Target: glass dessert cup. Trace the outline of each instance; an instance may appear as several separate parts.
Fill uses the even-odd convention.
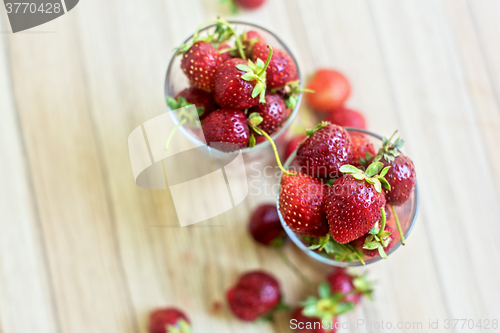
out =
[[[279,210],[279,197],[280,189],[278,186],[277,197],[277,204],[278,214],[282,225],[290,239],[303,251],[308,255],[314,259],[328,265],[340,267],[348,267],[363,266],[362,261],[352,261],[348,262],[342,261],[338,261],[333,258],[324,251],[320,252],[309,249],[304,237],[296,233],[287,226]],[[416,221],[419,204],[418,181],[408,201],[403,206],[393,206],[398,216],[405,239],[407,239]],[[345,127],[348,132],[360,132],[371,141],[374,146],[376,151],[382,146],[382,136],[373,133],[365,130]],[[391,217],[387,222],[394,230],[394,244],[387,254],[389,256],[398,249],[401,245],[397,227],[392,212],[389,210]],[[299,171],[300,167],[297,162],[296,157],[297,150],[295,150],[285,163],[284,168],[288,170]],[[365,266],[383,259],[379,256],[374,257],[364,257]]]
[[[165,100],[168,96],[174,97],[181,91],[190,86],[189,81],[180,67],[181,57],[174,54],[171,59],[167,71],[164,90],[165,94]],[[260,26],[250,23],[235,21],[228,21],[235,30],[238,35],[246,31],[253,30],[258,32],[266,41],[270,45],[286,52],[290,55],[294,62],[297,69],[297,74],[298,80],[302,83],[300,70],[297,62],[293,54],[286,44],[277,36],[270,31]],[[266,156],[272,156],[270,143],[266,140],[257,143],[253,148],[247,147],[237,151],[223,154],[231,154],[235,155],[241,152],[245,158],[245,162],[261,160]],[[270,136],[275,142],[278,147],[284,140],[284,136],[282,136],[293,121],[298,112],[302,97],[302,93],[300,93],[295,107],[291,112],[280,128]],[[180,126],[179,131],[195,144],[205,144],[205,140],[199,138],[202,134],[201,129],[193,129],[188,127]],[[212,24],[200,30],[200,35],[205,35],[208,31],[212,32],[215,28],[217,24]],[[179,125],[179,119],[176,114],[167,104],[167,107],[174,123]],[[192,34],[185,42],[190,42],[193,38]]]

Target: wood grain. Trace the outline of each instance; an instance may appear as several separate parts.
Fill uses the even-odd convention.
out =
[[[288,313],[280,314],[274,324],[252,325],[235,320],[225,305],[225,292],[241,272],[251,269],[267,269],[279,278],[287,301],[295,305],[310,292],[290,273],[275,251],[254,244],[246,230],[249,213],[260,203],[274,201],[273,191],[254,193],[234,209],[202,223],[180,229],[169,190],[141,190],[134,183],[128,155],[127,138],[132,129],[166,111],[163,93],[165,73],[173,48],[185,39],[200,22],[229,13],[217,0],[149,1],[86,0],[61,18],[24,33],[0,35],[0,172],[3,176],[0,200],[0,332],[147,333],[148,312],[157,307],[175,305],[187,311],[197,332],[289,332]],[[406,151],[416,163],[421,193],[421,205],[417,225],[406,245],[385,262],[368,267],[377,284],[374,302],[366,301],[353,312],[342,317],[340,321],[422,322],[425,332],[429,320],[454,318],[495,319],[499,306],[500,255],[495,243],[500,230],[500,173],[495,171],[500,162],[500,69],[499,2],[492,0],[350,0],[270,0],[261,10],[241,12],[237,19],[263,25],[282,37],[297,58],[305,78],[321,67],[335,67],[346,73],[354,88],[348,104],[364,112],[371,130],[388,136],[397,127],[406,141]],[[313,262],[291,244],[284,251],[308,277],[318,283],[331,268]],[[295,123],[313,124],[305,104]],[[257,177],[259,187],[275,185],[276,178]],[[352,327],[340,332],[379,332],[376,328]],[[224,304],[220,312],[213,312],[216,302]],[[416,330],[394,328],[390,332],[412,332]],[[2,29],[7,29],[6,15],[2,14]],[[481,332],[477,327],[466,332]]]

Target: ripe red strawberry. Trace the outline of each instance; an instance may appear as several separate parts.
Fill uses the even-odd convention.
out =
[[[358,304],[362,296],[365,295],[371,298],[371,294],[373,291],[371,288],[372,283],[367,281],[365,276],[359,276],[350,274],[346,269],[340,268],[331,273],[327,276],[327,280],[331,286],[332,292],[337,292],[341,293],[345,295],[342,301]]]
[[[350,136],[345,129],[340,126],[327,123],[321,123],[316,127],[314,132],[308,130],[310,137],[298,148],[297,155],[297,160],[300,166],[304,169],[306,173],[314,177],[321,178],[328,178],[333,179],[340,175],[339,169],[343,164],[352,164],[352,145]]]
[[[316,92],[313,94],[305,94],[306,99],[311,106],[313,108],[318,111],[329,111],[341,107],[350,95],[351,89],[350,84],[344,75],[337,71],[329,69],[319,69],[314,75],[307,87],[307,88]]]
[[[179,103],[179,96],[185,99],[187,103],[195,105],[201,115],[199,120],[202,120],[208,116],[211,112],[215,111],[218,107],[215,102],[212,96],[209,92],[204,91],[194,87],[190,87],[185,89],[178,93],[175,98]],[[169,106],[171,105],[172,110],[178,109],[172,106],[169,99]],[[185,105],[177,105],[179,108]]]
[[[266,76],[267,88],[271,89],[285,86],[288,82],[297,80],[297,71],[295,63],[290,55],[285,52],[275,48],[269,64],[266,70]],[[269,52],[266,44],[262,42],[258,42],[253,45],[252,59],[256,62],[258,58],[265,62]]]
[[[329,189],[329,192],[326,198],[326,213],[330,228],[330,232],[333,239],[341,244],[345,244],[360,237],[369,231],[381,218],[381,209],[385,207],[386,202],[381,186],[388,186],[387,181],[383,177],[387,171],[387,169],[382,170],[383,164],[379,162],[370,165],[365,173],[355,167],[348,165],[343,166],[340,171],[346,173],[341,177],[337,179]],[[377,175],[381,170],[381,174]]]
[[[204,41],[200,41],[195,43],[182,55],[181,68],[194,87],[210,92],[214,91],[215,81],[215,75],[216,69],[221,62],[219,51],[210,44]]]
[[[385,190],[387,204],[397,206],[404,204],[409,198],[415,186],[416,180],[416,173],[414,165],[411,159],[404,155],[398,151],[404,146],[404,141],[400,138],[391,143],[391,141],[397,131],[396,131],[390,139],[383,138],[383,144],[374,160],[382,162],[386,167],[391,166],[386,176],[387,180],[391,186],[390,190]]]
[[[282,97],[276,94],[267,93],[265,97],[266,103],[260,103],[256,106],[250,109],[249,113],[257,112],[263,117],[263,121],[258,125],[260,129],[264,131],[270,135],[274,133],[281,125],[285,119],[286,113],[286,107],[285,102]]]
[[[278,247],[284,245],[287,239],[287,235],[282,226],[277,212],[277,208],[275,204],[265,204],[258,207],[251,216],[249,226],[250,233],[255,240],[260,243],[265,245],[278,246]]]
[[[258,80],[248,81],[240,77],[247,72],[237,68],[238,65],[248,65],[248,61],[238,58],[234,58],[226,61],[217,68],[215,75],[215,86],[214,97],[217,104],[224,108],[241,109],[251,108],[259,103],[259,96],[252,97],[252,93],[257,83]]]
[[[235,0],[237,4],[243,8],[248,9],[255,9],[261,6],[266,1],[264,0]]]
[[[373,257],[380,256],[380,252],[379,252],[378,248],[369,249],[365,248],[365,244],[371,242],[371,239],[367,242],[365,240],[373,234],[368,233],[351,242],[354,247],[361,250],[365,255],[369,257]],[[387,254],[394,244],[394,240],[396,236],[393,229],[386,223],[384,230],[389,234],[384,236],[381,240],[387,243],[386,246],[383,246],[383,251]]]
[[[389,162],[384,159],[381,160],[385,166],[391,166],[386,176],[387,180],[391,186],[391,190],[385,190],[386,199],[388,204],[396,206],[402,205],[408,201],[416,183],[416,173],[414,165],[411,159],[405,155],[399,154],[393,161]]]
[[[366,129],[366,122],[364,116],[359,112],[355,110],[343,107],[334,110],[328,113],[326,120],[327,121],[333,124],[336,124],[345,127],[352,127],[362,129]]]
[[[242,275],[235,286],[229,289],[226,296],[231,310],[236,317],[246,321],[254,321],[261,317],[269,315],[273,312],[280,303],[281,297],[279,283],[275,278],[263,271],[254,271]]]
[[[328,224],[325,218],[324,207],[324,197],[328,190],[328,186],[319,180],[304,174],[299,173],[294,176],[283,174],[281,178],[279,198],[279,209],[282,216],[288,227],[298,234],[316,237],[325,236],[328,232]]]
[[[292,319],[290,322],[292,329],[297,329],[297,333],[332,333],[337,332],[337,327],[339,326],[337,316],[328,321],[323,325],[322,319],[318,317],[311,317],[303,315],[303,309],[302,307],[295,310],[292,315]]]
[[[237,150],[239,148],[244,148],[248,145],[249,135],[249,129],[247,123],[247,118],[243,111],[238,110],[224,109],[220,109],[213,112],[206,117],[202,124],[202,128],[206,143],[210,146],[222,151],[228,152]]]
[[[174,308],[163,308],[155,311],[151,313],[149,324],[149,333],[187,333],[191,332],[191,328],[189,320],[185,314],[179,310]]]
[[[254,44],[258,42],[266,43],[265,39],[257,32],[253,30],[249,30],[251,31],[244,32],[241,36],[242,44],[245,48],[244,51],[247,58],[251,58],[252,57],[253,49]]]
[[[220,63],[222,63],[232,58],[231,53],[230,51],[225,51],[227,52],[220,53],[221,60]],[[226,43],[223,43],[219,45],[218,49],[219,51],[223,51],[228,49],[232,49],[230,45]]]
[[[362,166],[366,168],[372,159],[375,154],[375,149],[373,145],[364,135],[360,134],[354,134],[350,133],[351,135],[351,139],[353,150],[353,158],[352,162],[354,166],[358,167]]]
[[[296,150],[302,141],[304,141],[305,137],[299,136],[295,137],[293,137],[293,138],[289,140],[285,148],[285,158],[284,156],[285,161],[288,160],[289,156]]]

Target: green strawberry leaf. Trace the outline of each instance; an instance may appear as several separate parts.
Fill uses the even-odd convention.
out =
[[[382,171],[381,171],[379,176],[382,177],[384,177],[387,173],[390,168],[390,166],[385,167]]]
[[[263,86],[262,82],[258,82],[255,86],[251,94],[252,98],[254,98],[260,94],[264,89],[264,84]]]
[[[256,140],[254,134],[252,133],[249,139],[249,147],[252,148],[255,146],[256,142]]]
[[[168,96],[167,99],[167,104],[171,110],[175,110],[179,108],[177,100],[175,98]]]
[[[263,117],[257,112],[252,112],[248,118],[248,125],[253,128],[259,125],[263,121]],[[259,132],[258,134],[260,134]]]
[[[241,76],[241,80],[242,79],[246,81],[252,81],[256,79],[256,78],[255,74],[251,73],[245,73],[245,74]]]
[[[200,117],[204,114],[205,110],[205,108],[203,107],[196,107],[197,111],[198,117]]]
[[[326,298],[330,296],[331,292],[331,287],[329,283],[327,282],[323,282],[319,285],[318,289],[318,293],[320,298]]]
[[[368,177],[372,177],[378,174],[382,169],[384,165],[380,162],[375,162],[371,164],[370,164],[367,169],[365,173],[367,176]]]
[[[338,169],[343,173],[361,174],[363,173],[363,171],[355,167],[356,166],[348,165],[347,164],[340,167],[342,168]]]
[[[253,72],[251,68],[248,66],[243,64],[240,64],[236,65],[237,68],[245,72],[250,73],[248,72]]]
[[[381,176],[377,177],[377,178],[385,189],[390,190],[391,190],[391,186],[388,182],[384,177],[380,177]]]

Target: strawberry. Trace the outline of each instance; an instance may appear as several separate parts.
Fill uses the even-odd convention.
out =
[[[297,80],[297,69],[294,61],[289,54],[278,49],[274,49],[273,53],[266,71],[266,77],[267,87],[271,89],[285,86],[288,82]],[[263,62],[268,56],[268,46],[263,42],[258,42],[253,45],[252,58],[255,62],[260,58]]]
[[[385,260],[387,257],[387,252],[391,249],[394,244],[394,240],[395,234],[393,230],[387,223],[383,229],[384,233],[379,232],[376,228],[374,232],[370,232],[351,242],[354,247],[361,250],[366,256],[371,257],[382,256]]]
[[[318,111],[329,111],[341,107],[350,95],[351,89],[350,84],[344,75],[337,71],[329,69],[320,69],[314,74],[307,87],[309,89],[315,91],[315,94],[307,94],[306,98],[311,107]]]
[[[149,333],[191,333],[191,328],[190,322],[184,313],[177,309],[173,308],[165,308],[159,309],[151,313],[149,324]]]
[[[242,45],[246,48],[244,49],[245,55],[249,58],[251,58],[254,44],[258,42],[266,43],[265,39],[257,32],[253,30],[250,30],[245,32],[241,35]]]
[[[254,321],[262,317],[269,316],[277,309],[280,304],[281,296],[279,283],[275,278],[263,271],[254,271],[245,274],[240,277],[236,285],[229,289],[226,296],[231,310],[236,317],[246,321]]]
[[[329,283],[333,292],[342,293],[344,296],[343,301],[358,304],[362,296],[366,296],[370,298],[373,291],[371,287],[372,283],[367,281],[365,275],[361,276],[353,275],[349,273],[346,269],[340,268],[331,273],[327,276],[327,280]]]
[[[350,165],[344,165],[339,170],[345,174],[336,180],[330,188],[326,200],[326,213],[330,228],[331,237],[337,242],[341,244],[345,244],[362,236],[370,230],[381,218],[381,213],[386,202],[381,186],[390,187],[384,177],[389,168],[383,168],[383,163],[377,162],[372,164],[367,168],[366,173]],[[378,175],[381,170],[383,171]]]
[[[352,146],[350,136],[345,129],[340,126],[324,122],[316,126],[315,130],[308,130],[308,134],[309,138],[299,146],[297,153],[297,160],[300,166],[305,169],[305,173],[318,178],[328,178],[332,179],[340,176],[339,169],[342,165],[352,163]]]
[[[364,167],[368,166],[370,162],[375,154],[375,149],[373,145],[364,135],[360,134],[355,134],[351,133],[351,139],[353,150],[353,158],[352,162],[354,166],[359,167],[363,166]]]
[[[362,129],[366,129],[366,122],[364,116],[359,112],[355,110],[343,107],[334,110],[328,113],[326,120],[331,123],[339,125],[343,127],[350,127]]]
[[[209,92],[204,91],[194,87],[190,87],[183,90],[176,95],[175,99],[171,97],[167,97],[167,102],[171,110],[175,110],[182,107],[193,104],[196,106],[201,121],[208,116],[212,112],[218,108],[212,96]]]
[[[337,317],[332,317],[334,318],[326,322],[326,324],[322,322],[321,318],[317,317],[311,317],[303,315],[303,309],[305,308],[300,307],[295,310],[292,314],[292,318],[290,322],[292,329],[297,329],[297,333],[332,333],[337,332],[337,327],[339,326]]]
[[[300,136],[296,136],[289,140],[285,148],[285,161],[288,160],[288,159],[292,153],[296,150],[302,141],[304,141],[305,137]]]
[[[324,184],[319,180],[304,174],[293,173],[292,177],[284,173],[281,178],[279,197],[279,209],[282,216],[288,227],[298,234],[316,237],[325,236],[328,232],[328,224],[325,218],[324,207],[324,197],[328,190],[328,185]]]
[[[247,9],[255,9],[261,6],[262,6],[265,1],[266,0],[235,0],[236,4],[241,7]]]
[[[249,130],[245,113],[239,110],[223,109],[219,109],[208,115],[204,120],[202,124],[202,128],[205,138],[206,143],[210,146],[225,152],[235,151],[248,145],[249,135]]]
[[[397,131],[388,139],[384,137],[382,146],[373,160],[382,162],[384,166],[389,167],[389,171],[386,177],[391,188],[385,189],[385,194],[387,203],[390,207],[395,219],[401,240],[401,244],[405,246],[405,238],[397,215],[393,207],[402,205],[408,201],[415,186],[416,182],[416,173],[414,165],[411,159],[405,155],[401,154],[399,150],[404,146],[404,139],[399,138],[392,142],[392,139],[397,132]]]
[[[285,244],[287,240],[287,236],[281,224],[275,203],[274,204],[265,204],[258,207],[251,216],[249,225],[249,229],[252,236],[256,241],[262,244],[267,245],[275,246],[279,247]]]
[[[210,92],[214,91],[215,81],[215,74],[217,68],[221,62],[221,58],[218,50],[209,43],[202,41],[200,41],[195,43],[182,55],[181,68],[194,87]]]
[[[216,103],[224,108],[241,109],[246,109],[257,105],[260,101],[264,103],[265,89],[265,78],[261,78],[257,72],[257,67],[245,60],[237,58],[233,58],[226,61],[217,68],[215,75],[215,88],[214,95]]]
[[[249,110],[250,113],[256,112],[260,114],[263,119],[259,126],[260,129],[271,135],[279,128],[285,119],[286,115],[286,107],[285,102],[282,97],[276,94],[266,94],[265,99],[266,103],[260,103]]]

